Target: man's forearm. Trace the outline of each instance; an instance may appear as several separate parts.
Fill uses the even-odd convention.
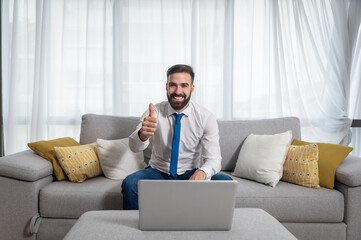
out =
[[[212,159],[206,159],[204,163],[199,169],[205,172],[207,176],[206,178],[209,179],[214,175],[220,172],[221,168],[221,158],[216,158]]]
[[[129,137],[129,145],[130,149],[134,152],[139,152],[144,150],[148,147],[149,143],[149,141],[148,139],[144,141],[141,139],[139,135],[140,129],[138,126],[137,128]]]

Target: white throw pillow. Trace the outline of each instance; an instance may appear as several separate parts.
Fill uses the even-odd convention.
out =
[[[232,174],[235,176],[253,180],[276,187],[276,185],[282,177],[283,167],[286,157],[289,148],[292,140],[292,131],[288,131],[283,133],[272,135],[256,135],[252,134],[247,137],[240,151],[234,172]]]
[[[134,153],[130,150],[129,145],[129,138],[123,138],[125,139],[113,140],[109,140],[97,139],[96,144],[97,142],[98,153],[101,167],[105,176],[110,179],[119,180],[124,179],[128,175],[136,171],[143,169],[146,165],[144,161],[144,157],[143,152]]]

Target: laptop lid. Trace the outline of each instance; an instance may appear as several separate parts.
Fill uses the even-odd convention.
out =
[[[227,230],[231,229],[235,204],[235,198],[237,186],[237,181],[200,181],[178,180],[139,180],[138,185],[139,215],[139,226],[141,230]]]

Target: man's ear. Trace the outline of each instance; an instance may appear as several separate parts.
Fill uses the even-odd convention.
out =
[[[196,85],[192,85],[191,90],[192,94],[193,93],[195,86]]]

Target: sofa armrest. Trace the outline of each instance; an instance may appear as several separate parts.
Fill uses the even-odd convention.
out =
[[[53,168],[51,163],[30,150],[19,152],[20,153],[13,154],[0,158],[0,188],[2,191],[0,195],[0,219],[1,239],[19,239],[36,240],[36,227],[38,223],[39,209],[39,193],[41,189],[52,182],[53,178],[51,175],[53,171]]]
[[[361,157],[353,156],[354,155],[350,155],[345,158],[345,159],[338,167],[336,170],[336,181],[340,182],[341,183],[350,187],[354,187],[361,186]]]
[[[3,157],[0,158],[0,176],[21,180],[26,181],[33,182],[52,174],[53,170],[52,164],[48,161],[30,150],[26,150],[21,152]]]

